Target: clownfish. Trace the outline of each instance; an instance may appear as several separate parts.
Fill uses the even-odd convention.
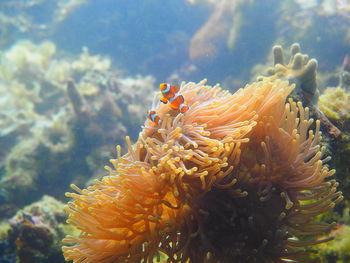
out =
[[[179,90],[180,90],[179,86],[174,86],[167,83],[161,83],[160,86],[160,90],[162,94],[162,98],[159,100],[165,104],[169,102],[172,109],[176,110],[180,110],[181,113],[185,113],[189,108],[185,103],[184,105],[184,100],[183,96],[178,94]]]
[[[175,98],[172,99],[170,103],[171,108],[175,110],[180,110],[181,113],[185,113],[189,108],[185,103],[184,105],[184,97],[181,95],[176,95]]]
[[[150,110],[147,116],[148,120],[149,119],[157,125],[158,125],[160,121],[160,117],[156,114],[156,111],[152,110],[151,112]]]
[[[159,87],[163,97],[159,100],[165,104],[169,102],[170,100],[174,98],[176,94],[179,90],[179,86],[174,86],[167,83],[161,83]]]

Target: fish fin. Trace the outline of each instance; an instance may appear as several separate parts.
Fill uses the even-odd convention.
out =
[[[169,103],[168,102],[168,99],[164,97],[160,98],[160,101],[165,104]]]

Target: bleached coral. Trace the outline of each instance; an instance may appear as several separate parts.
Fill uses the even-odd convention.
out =
[[[2,59],[0,73],[1,78],[10,79],[23,76],[24,75],[29,76],[32,74],[44,74],[46,70],[47,70],[56,51],[55,45],[51,42],[44,42],[39,45],[35,45],[35,44],[29,41],[21,41],[5,53]]]
[[[94,71],[105,71],[109,70],[111,66],[111,62],[109,59],[105,58],[101,58],[101,57],[97,55],[93,56],[92,54],[91,56],[87,47],[83,47],[82,52],[82,53],[79,58],[79,60],[74,61],[72,65],[72,69],[80,72],[84,72],[89,70]]]
[[[19,79],[30,87],[36,82],[42,82],[44,81],[53,83],[59,89],[68,78],[71,78],[78,74],[85,73],[89,71],[96,71],[101,72],[109,70],[111,66],[111,62],[109,58],[104,58],[98,55],[91,55],[86,47],[84,47],[81,54],[78,59],[60,59],[57,54],[56,47],[53,42],[44,42],[37,44],[27,40],[19,41],[19,42],[2,55],[0,69],[0,75],[2,79],[10,80],[15,78]]]

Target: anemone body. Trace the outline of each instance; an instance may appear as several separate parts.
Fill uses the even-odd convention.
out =
[[[286,101],[294,86],[279,80],[264,80],[245,87],[232,94],[217,86],[206,86],[205,81],[183,85],[180,91],[190,109],[184,115],[165,105],[157,104],[155,109],[161,120],[159,126],[147,119],[137,141],[133,146],[127,137],[128,153],[122,157],[118,148],[118,157],[111,161],[113,167],[108,169],[111,174],[84,190],[72,186],[79,193],[67,193],[73,200],[68,204],[69,222],[82,231],[79,237],[68,237],[64,240],[69,244],[63,248],[66,259],[84,263],[137,262],[157,262],[161,254],[166,255],[168,262],[278,262],[302,259],[305,253],[299,248],[326,241],[316,239],[317,235],[329,230],[331,225],[313,221],[314,217],[332,208],[342,197],[336,189],[337,183],[326,178],[334,174],[323,164],[329,159],[323,157],[324,149],[319,146],[320,139],[319,122],[308,118],[308,109],[298,102]]]

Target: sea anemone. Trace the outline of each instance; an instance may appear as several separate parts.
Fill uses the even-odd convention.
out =
[[[127,136],[128,153],[121,157],[119,145],[117,149],[118,158],[111,160],[113,168],[106,167],[110,174],[83,191],[76,186],[71,186],[79,193],[67,193],[73,200],[68,203],[69,223],[81,230],[80,237],[67,236],[64,241],[69,244],[63,248],[66,260],[88,263],[131,262],[158,262],[161,254],[165,254],[168,262],[278,262],[301,259],[305,253],[298,248],[326,241],[311,238],[330,229],[332,225],[313,221],[314,217],[332,208],[343,197],[336,190],[337,183],[333,180],[326,182],[325,178],[334,174],[324,164],[328,159],[322,157],[324,149],[319,146],[321,137],[317,120],[314,131],[309,128],[314,122],[308,115],[308,109],[291,100],[286,104],[287,97],[295,86],[279,80],[256,82],[232,94],[216,86],[206,86],[205,80],[197,84],[191,83],[183,85],[180,91],[190,109],[184,115],[166,105],[157,105],[155,109],[161,120],[159,126],[148,119],[137,141],[133,146]]]

